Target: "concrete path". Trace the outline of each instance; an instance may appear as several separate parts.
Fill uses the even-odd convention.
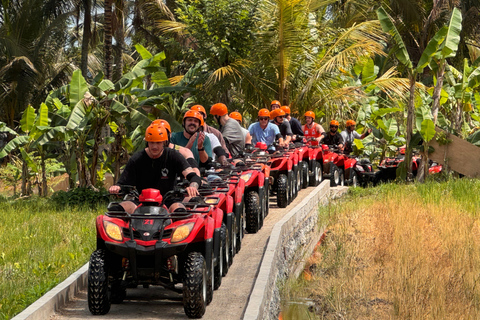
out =
[[[300,191],[296,199],[286,209],[279,209],[276,205],[275,198],[271,198],[270,205],[270,213],[266,218],[262,228],[257,234],[246,234],[240,251],[235,257],[227,276],[223,278],[221,287],[215,291],[212,303],[207,308],[206,313],[202,319],[210,319],[237,320],[242,318],[251,291],[253,287],[265,249],[273,227],[281,218],[306,197],[314,188],[310,187]],[[153,286],[148,289],[141,288],[133,289],[127,289],[127,297],[122,304],[112,305],[110,312],[106,316],[101,316],[101,320],[120,319],[141,319],[145,320],[156,319],[186,319],[183,309],[182,296],[162,288]],[[99,316],[92,316],[88,310],[86,291],[81,291],[74,299],[49,319],[53,320],[76,319],[99,319]]]

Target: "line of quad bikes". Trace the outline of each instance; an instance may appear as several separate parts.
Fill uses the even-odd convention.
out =
[[[319,185],[323,179],[330,179],[331,186],[344,185],[365,185],[395,178],[395,171],[403,157],[387,158],[379,165],[380,170],[373,172],[371,162],[343,154],[334,146],[321,145],[312,147],[305,138],[303,142],[292,144],[287,148],[278,148],[273,154],[269,154],[265,144],[259,143],[241,158],[235,160],[236,165],[211,169],[203,173],[207,183],[199,188],[200,196],[188,199],[185,191],[186,183],[180,180],[175,189],[162,196],[157,189],[145,189],[139,194],[132,186],[122,186],[123,200],[136,199],[141,203],[132,215],[118,209],[118,201],[109,203],[106,214],[98,216],[96,220],[97,236],[97,248],[91,255],[88,273],[88,304],[90,312],[96,316],[108,313],[112,304],[121,303],[126,297],[126,289],[141,285],[146,288],[152,285],[158,285],[182,294],[185,314],[190,318],[201,318],[212,300],[214,291],[219,288],[242,244],[245,233],[255,233],[260,230],[269,211],[270,195],[275,195],[277,207],[284,208],[293,201],[301,189]],[[182,201],[186,208],[169,213],[163,204],[167,198],[171,201]],[[412,166],[415,171],[419,163],[413,158]]]

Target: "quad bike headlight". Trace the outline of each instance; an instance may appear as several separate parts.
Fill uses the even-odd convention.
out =
[[[123,239],[122,231],[120,227],[121,226],[116,225],[116,224],[109,221],[104,221],[104,226],[106,234],[112,239],[118,241],[122,241]]]
[[[245,173],[241,175],[241,179],[244,180],[245,183],[247,183],[250,179],[253,173],[251,172],[247,173]]]
[[[184,225],[182,225],[176,228],[172,235],[171,239],[171,243],[174,243],[182,241],[188,237],[193,228],[194,224],[194,222],[191,222]]]

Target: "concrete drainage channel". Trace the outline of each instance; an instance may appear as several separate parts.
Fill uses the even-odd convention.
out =
[[[324,231],[324,227],[318,225],[318,207],[327,203],[331,197],[335,197],[345,193],[348,188],[342,187],[330,189],[328,179],[314,189],[296,206],[274,225],[268,241],[254,285],[252,289],[244,312],[243,319],[277,319],[280,308],[280,295],[276,284],[288,277],[293,276],[297,277],[303,269],[306,259],[311,253]],[[63,307],[81,291],[85,289],[87,284],[87,277],[88,263],[43,296],[14,318],[14,320],[40,320],[47,319]]]

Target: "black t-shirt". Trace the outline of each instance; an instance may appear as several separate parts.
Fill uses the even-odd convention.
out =
[[[302,135],[302,137],[304,133],[303,132],[301,124],[297,118],[291,117],[289,121],[291,128],[292,131],[294,135]]]
[[[344,144],[344,141],[340,133],[336,132],[333,136],[329,133],[331,132],[325,132],[325,136],[321,143],[327,145],[335,145]]]
[[[144,189],[151,188],[159,189],[162,195],[165,195],[168,191],[172,190],[175,184],[175,180],[177,176],[182,176],[182,172],[190,166],[183,156],[177,151],[169,148],[165,148],[161,156],[157,159],[153,159],[149,157],[145,150],[135,153],[129,160],[116,185],[134,185],[139,192]]]
[[[283,138],[286,139],[287,136],[292,136],[293,134],[291,129],[290,124],[288,120],[284,119],[284,121],[280,124],[275,123],[274,120],[271,120],[272,123],[277,125]]]

